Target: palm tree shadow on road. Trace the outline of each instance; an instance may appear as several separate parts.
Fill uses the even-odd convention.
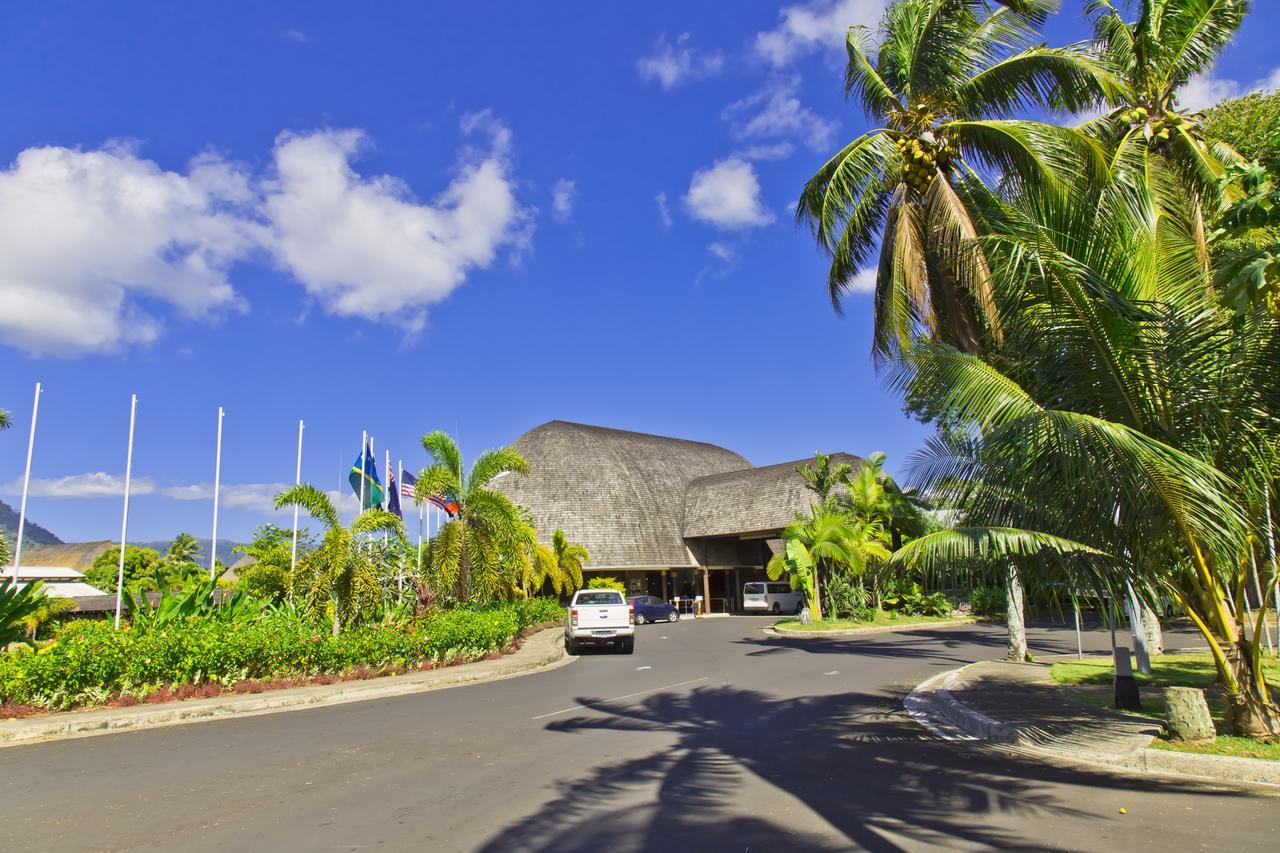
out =
[[[481,848],[487,851],[565,851],[698,849],[702,853],[721,850],[822,851],[853,848],[897,850],[905,838],[912,846],[1013,847],[1024,850],[1049,848],[992,824],[992,814],[1040,818],[1092,817],[1060,802],[1048,786],[1058,783],[1122,790],[1137,790],[1150,784],[1101,772],[1049,766],[979,747],[935,739],[905,717],[896,698],[855,692],[782,701],[758,692],[722,687],[653,696],[641,703],[615,705],[581,697],[576,702],[597,714],[552,722],[545,727],[553,733],[580,734],[597,730],[670,735],[677,740],[643,757],[601,763],[576,779],[559,783],[556,796],[533,815],[514,821]],[[792,817],[785,826],[741,808],[744,776],[752,776],[807,805],[815,815]],[[1198,786],[1162,781],[1162,793],[1203,794]],[[591,757],[603,753],[566,744],[566,755]]]

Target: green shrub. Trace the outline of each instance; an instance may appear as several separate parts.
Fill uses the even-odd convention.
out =
[[[626,593],[626,588],[623,582],[613,577],[606,576],[602,577],[593,577],[586,583],[584,588],[589,589],[606,589],[615,590],[625,595]]]
[[[478,657],[506,649],[526,626],[561,618],[562,610],[554,600],[536,599],[479,607],[463,607],[435,612],[403,624],[361,626],[331,638],[326,628],[312,626],[282,608],[250,622],[200,616],[115,630],[108,621],[75,621],[61,628],[54,641],[33,654],[0,656],[0,701],[57,710],[100,702],[120,692],[143,695],[161,685],[216,683],[229,687],[242,680],[337,674],[355,667],[406,669],[427,662],[437,663]]]
[[[844,575],[834,574],[822,588],[824,603],[824,619],[851,619],[855,621],[871,621],[874,617],[874,609],[868,605],[868,594],[864,587],[854,584]]]
[[[1000,587],[977,587],[970,591],[968,599],[974,615],[985,618],[999,618],[1005,616],[1007,611],[1006,591]]]

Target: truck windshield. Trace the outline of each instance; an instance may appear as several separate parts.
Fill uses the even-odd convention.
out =
[[[622,595],[615,591],[603,591],[601,592],[586,592],[580,593],[576,603],[579,605],[616,605],[624,603]]]

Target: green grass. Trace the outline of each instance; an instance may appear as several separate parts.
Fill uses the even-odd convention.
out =
[[[885,626],[931,623],[949,621],[959,618],[954,616],[946,616],[940,617],[903,615],[879,610],[871,621],[839,620],[827,620],[815,621],[808,625],[803,625],[798,618],[789,618],[776,623],[774,627],[784,631],[829,631]]]
[[[1151,743],[1154,748],[1183,752],[1274,760],[1280,760],[1280,743],[1270,744],[1220,733],[1225,729],[1225,705],[1219,693],[1211,689],[1216,681],[1216,671],[1209,654],[1177,654],[1163,656],[1152,660],[1152,675],[1134,674],[1142,695],[1143,710],[1132,713],[1148,718],[1163,719],[1165,714],[1162,687],[1183,686],[1205,689],[1210,710],[1219,734],[1213,743],[1194,745],[1176,743],[1160,738]],[[1074,700],[1110,709],[1113,705],[1112,686],[1113,672],[1111,658],[1093,658],[1053,664],[1051,676],[1068,691]],[[1280,658],[1271,656],[1264,658],[1264,673],[1274,693],[1276,685],[1280,684]]]

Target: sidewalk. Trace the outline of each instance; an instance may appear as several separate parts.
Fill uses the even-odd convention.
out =
[[[1176,752],[1148,747],[1162,729],[1161,723],[1073,701],[1051,680],[1049,665],[985,661],[943,673],[920,684],[903,702],[911,716],[938,736],[953,740],[983,740],[1021,752],[1046,758],[1103,765],[1154,774],[1182,776],[1228,782],[1280,785],[1280,762]]]
[[[548,670],[574,661],[563,650],[563,628],[552,627],[527,637],[519,650],[499,658],[430,671],[240,695],[234,694],[212,698],[58,713],[0,721],[0,747],[191,723],[237,716],[247,716],[397,696],[502,679]]]

